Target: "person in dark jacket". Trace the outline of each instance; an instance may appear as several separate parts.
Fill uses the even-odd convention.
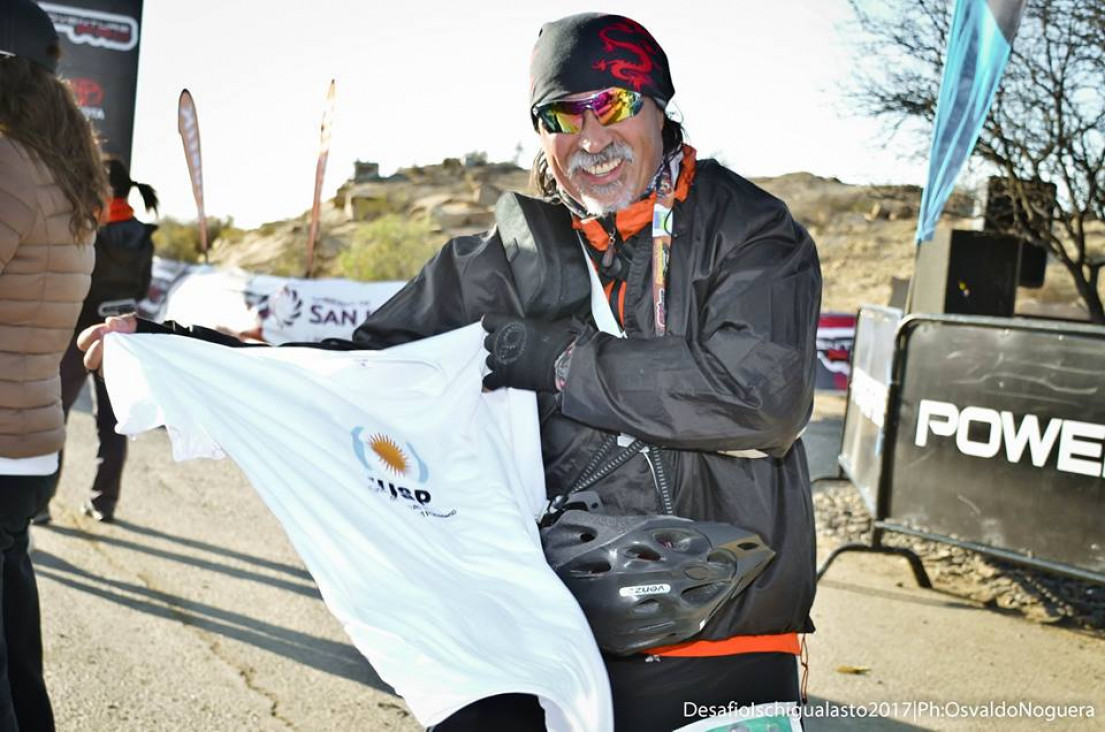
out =
[[[150,185],[133,181],[125,164],[117,158],[109,157],[104,162],[112,196],[104,212],[95,243],[96,258],[89,293],[84,302],[73,339],[61,362],[62,404],[66,420],[90,373],[83,366],[81,351],[77,348],[75,335],[110,316],[134,312],[138,302],[145,298],[150,284],[154,249],[151,236],[158,226],[137,221],[128,200],[131,190],[137,188],[147,212],[157,212],[158,194]],[[85,514],[100,522],[112,522],[119,498],[122,474],[127,452],[127,438],[115,432],[116,420],[103,379],[93,378],[94,409],[99,443],[96,472],[89,499],[81,507]],[[35,518],[35,524],[47,523],[50,519],[48,504],[55,494],[61,471],[60,464],[52,486]]]
[[[815,244],[783,203],[713,160],[697,160],[678,123],[664,113],[674,91],[667,57],[647,29],[621,16],[582,13],[543,26],[531,60],[531,117],[542,144],[533,172],[540,199],[506,193],[496,206],[496,228],[484,236],[462,236],[448,242],[408,285],[358,327],[351,342],[326,341],[328,348],[386,348],[482,321],[488,333],[488,388],[515,387],[537,392],[547,492],[551,500],[568,492],[597,456],[615,450],[622,434],[643,440],[656,449],[632,458],[593,487],[611,514],[664,514],[655,476],[663,472],[677,516],[734,524],[757,533],[777,554],[749,588],[725,604],[691,640],[627,656],[606,655],[618,730],[672,730],[699,720],[699,714],[761,703],[799,701],[799,635],[813,630],[809,615],[815,592],[815,533],[806,455],[799,437],[812,410],[821,279]],[[533,696],[495,696],[460,710],[435,730],[543,729],[543,713]],[[98,367],[103,332],[166,332],[162,325],[120,318],[81,334],[89,368]],[[239,345],[210,331],[169,325],[169,331]]]

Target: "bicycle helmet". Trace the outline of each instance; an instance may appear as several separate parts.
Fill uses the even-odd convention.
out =
[[[568,509],[551,525],[540,530],[546,560],[577,599],[587,618],[600,648],[615,655],[629,655],[653,647],[680,643],[698,634],[721,606],[749,586],[775,554],[756,534],[731,525],[658,515],[616,516]]]

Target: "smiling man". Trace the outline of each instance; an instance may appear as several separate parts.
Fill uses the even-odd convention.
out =
[[[561,572],[591,620],[611,677],[616,730],[673,730],[712,714],[756,704],[799,700],[799,634],[812,631],[809,614],[814,594],[814,531],[806,460],[799,436],[811,409],[821,277],[814,244],[782,203],[714,161],[697,161],[680,125],[664,111],[675,92],[667,57],[656,39],[639,23],[621,16],[580,13],[543,26],[531,60],[531,119],[542,143],[532,174],[543,204],[520,198],[499,202],[497,231],[478,245],[453,241],[408,290],[358,330],[359,339],[392,342],[396,327],[434,301],[439,314],[449,280],[461,288],[450,309],[481,316],[488,333],[488,388],[507,386],[538,391],[548,492],[554,507],[583,487],[599,495],[603,512],[617,516],[671,513],[696,520],[733,524],[755,532],[777,555],[746,590],[720,589],[718,603],[689,633],[676,631],[705,585],[672,599],[676,577],[665,568],[683,561],[661,537],[651,585],[627,570],[619,598],[599,598],[587,585],[647,559],[649,536],[616,537],[605,546],[603,569],[580,581]],[[523,699],[498,698],[462,711],[440,729],[540,728],[540,713],[527,715]],[[499,282],[504,253],[511,276],[509,286]],[[605,541],[585,533],[580,543]]]
[[[681,128],[665,111],[675,92],[667,57],[653,36],[638,23],[621,16],[582,13],[544,25],[531,58],[531,120],[542,142],[532,175],[540,198],[506,193],[497,205],[494,231],[450,240],[407,286],[360,325],[351,341],[326,341],[329,348],[378,349],[436,335],[482,320],[488,353],[485,388],[513,387],[537,392],[549,512],[542,522],[547,557],[579,601],[604,652],[618,730],[666,732],[740,706],[799,700],[799,634],[812,631],[809,613],[815,590],[814,528],[807,463],[799,435],[811,414],[821,280],[815,245],[781,202],[713,160],[698,161]],[[534,697],[517,694],[485,698],[438,725],[439,732],[544,729],[544,714]],[[134,332],[134,319],[116,319],[81,335],[89,369],[99,366],[99,336],[106,330]],[[576,504],[599,509],[573,524],[565,519]],[[168,325],[172,332],[218,340],[217,334]],[[566,554],[594,556],[583,565],[560,561]],[[164,333],[165,327],[142,321],[138,330]],[[733,93],[721,78],[718,93]]]

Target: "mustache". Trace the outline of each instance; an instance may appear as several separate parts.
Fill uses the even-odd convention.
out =
[[[577,150],[570,158],[568,162],[567,173],[572,176],[582,168],[591,167],[619,160],[623,160],[630,163],[634,162],[634,155],[631,147],[623,142],[615,141],[596,153],[592,153],[582,150]]]

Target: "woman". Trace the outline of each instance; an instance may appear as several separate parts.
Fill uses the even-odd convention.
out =
[[[103,225],[97,234],[95,246],[96,258],[90,289],[76,326],[76,333],[111,316],[131,312],[146,295],[150,283],[154,248],[151,236],[158,226],[139,222],[128,202],[129,191],[137,187],[147,212],[157,212],[158,202],[156,191],[149,185],[133,181],[125,164],[116,158],[110,158],[104,163],[113,197],[101,218]],[[100,522],[112,522],[119,496],[122,472],[127,450],[127,438],[115,432],[116,419],[103,381],[96,378],[93,382],[95,398],[95,414],[99,444],[96,473],[89,498],[82,509],[85,514]],[[62,405],[66,418],[86,382],[88,373],[82,362],[83,355],[76,346],[75,335],[61,363]],[[34,523],[41,524],[50,521],[48,505],[55,492],[60,475],[60,468],[48,493],[40,504]]]
[[[105,181],[96,142],[68,87],[56,77],[59,41],[48,16],[31,0],[4,0],[0,5],[0,365],[0,602],[3,627],[0,639],[0,674],[7,680],[0,684],[0,729],[53,730],[53,715],[43,678],[39,604],[33,569],[27,552],[28,526],[42,493],[48,489],[65,439],[58,364],[70,340],[89,285],[94,258],[93,242]]]

